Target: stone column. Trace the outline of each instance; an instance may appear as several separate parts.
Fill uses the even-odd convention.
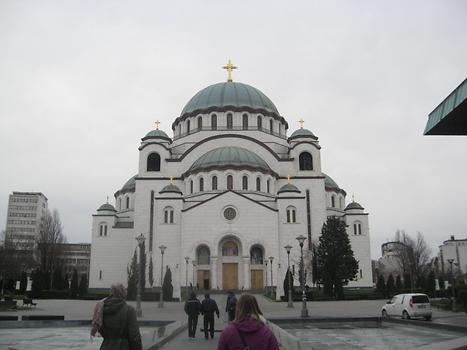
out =
[[[251,278],[250,273],[250,257],[243,257],[243,268],[244,266],[243,273],[243,288],[247,290],[251,288],[250,283]]]
[[[217,265],[218,261],[217,257],[211,256],[210,259],[211,277],[210,275],[211,281],[211,289],[217,289],[219,286],[219,284],[217,280],[217,271],[218,267]]]

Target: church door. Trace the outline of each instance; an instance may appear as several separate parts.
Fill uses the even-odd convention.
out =
[[[209,290],[210,288],[210,271],[204,270],[198,270],[197,273],[197,288],[200,289]]]
[[[251,275],[251,289],[262,289],[264,288],[263,281],[263,270],[252,270],[250,271]]]
[[[223,263],[223,269],[222,274],[223,278],[223,289],[226,290],[231,290],[238,289],[238,264],[236,263]]]

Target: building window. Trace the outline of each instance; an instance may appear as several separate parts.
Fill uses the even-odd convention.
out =
[[[202,118],[200,115],[197,119],[197,125],[198,131],[202,130],[203,123]]]
[[[260,177],[257,177],[256,180],[256,191],[260,192],[261,190],[261,181]]]
[[[217,115],[215,114],[214,113],[211,117],[211,129],[213,130],[217,130]]]
[[[119,210],[122,210],[122,200],[120,196],[119,201]]]
[[[102,270],[99,270],[99,280],[102,280]]]
[[[171,207],[166,207],[164,210],[164,223],[167,224],[173,224],[174,222],[174,209]]]
[[[186,127],[187,125],[187,134],[191,133],[190,132],[190,123],[191,125],[190,120],[187,120]]]
[[[126,200],[126,209],[129,209],[130,207],[130,199],[127,195]]]
[[[210,263],[210,250],[207,246],[203,245],[197,248],[197,264],[200,265],[209,265]]]
[[[270,193],[270,181],[268,178],[267,183],[267,193]]]
[[[287,206],[286,213],[287,223],[296,223],[296,208],[292,206],[288,207]]]
[[[247,114],[243,114],[242,119],[242,126],[243,130],[248,130],[248,116]]]
[[[257,126],[258,130],[262,130],[262,118],[263,117],[259,116],[257,118]]]
[[[232,114],[228,113],[230,114],[227,114],[227,129],[232,129],[233,127],[233,118]]]
[[[192,194],[194,190],[194,184],[192,179],[190,182],[190,193]]]
[[[248,190],[248,178],[247,176],[243,176],[242,179],[242,190]]]
[[[200,178],[199,181],[199,190],[200,192],[204,191],[204,178]]]
[[[224,209],[224,217],[225,219],[230,221],[234,220],[237,214],[235,209],[231,207]]]
[[[354,235],[360,235],[362,234],[361,223],[357,222],[356,223],[355,222],[353,226],[354,228]]]
[[[232,175],[228,175],[227,178],[227,190],[233,190],[233,177]]]
[[[147,162],[147,171],[160,171],[160,167],[161,161],[160,155],[157,153],[152,153],[148,155]]]
[[[263,251],[260,246],[255,246],[251,248],[250,253],[250,264],[255,265],[262,265],[263,263]]]
[[[237,244],[233,241],[228,241],[224,243],[222,247],[222,255],[225,256],[238,256],[238,248]]]
[[[270,132],[272,135],[273,131],[273,121],[271,118],[269,122],[270,126]]]
[[[339,205],[340,209],[343,209],[343,198],[341,197],[339,197]]]
[[[333,194],[331,197],[331,207],[333,207],[334,209],[335,205],[335,197]]]
[[[218,186],[217,181],[217,176],[213,176],[212,179],[212,190],[217,190]]]
[[[99,236],[104,237],[108,236],[107,235],[107,224],[103,223],[104,224],[100,224],[99,231]]]
[[[360,276],[361,280],[363,278],[362,269],[359,270]]]
[[[299,157],[299,170],[313,170],[313,162],[311,154],[307,152],[302,152]]]

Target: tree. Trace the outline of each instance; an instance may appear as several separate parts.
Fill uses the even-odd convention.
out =
[[[290,287],[292,287],[292,298],[293,296],[293,278],[292,273],[289,268],[287,270],[283,283],[284,292],[284,296],[286,301],[288,300]]]
[[[384,298],[386,295],[386,286],[383,274],[380,274],[378,278],[378,280],[376,284],[376,289]]]
[[[387,281],[386,286],[386,292],[388,297],[392,297],[394,293],[395,287],[394,279],[392,274],[390,274]]]
[[[412,284],[411,279],[411,278],[410,274],[404,274],[404,288],[406,291],[410,291],[411,289]]]
[[[148,270],[148,275],[149,283],[152,289],[154,282],[153,264],[153,259],[151,255],[150,258]]]
[[[431,297],[435,297],[436,287],[435,273],[432,269],[428,275],[426,283],[426,289],[429,294]]]
[[[315,243],[313,243],[312,248],[312,257],[311,261],[312,281],[313,285],[316,285],[318,283],[319,277],[319,273],[317,259],[317,251]]]
[[[53,280],[52,276],[54,271],[57,266],[57,257],[61,251],[61,244],[66,242],[66,238],[63,232],[63,228],[58,211],[55,209],[53,212],[47,211],[45,218],[44,227],[40,232],[37,241],[37,246],[40,259],[40,266],[42,271],[48,274],[49,288],[52,289],[52,284]]]
[[[172,301],[173,297],[172,275],[170,269],[167,265],[165,276],[164,274],[163,284],[162,289],[163,287],[163,297],[164,301]]]
[[[444,277],[440,275],[438,279],[438,282],[440,290],[444,290],[445,288],[445,282]]]
[[[396,278],[395,285],[396,291],[400,293],[402,289],[402,282],[400,274],[399,276],[398,274]]]
[[[142,246],[140,250],[140,258],[139,263],[140,271],[141,285],[140,283],[141,289],[141,291],[144,291],[145,289],[146,282],[145,278],[146,274],[146,258],[145,245],[145,241],[143,241]]]
[[[62,290],[67,288],[68,287],[66,281],[64,281],[64,278],[62,272],[61,267],[56,267],[53,273],[52,289],[58,290]]]
[[[137,280],[137,252],[135,249],[131,263],[127,266],[127,296],[129,300],[133,300],[136,298]]]
[[[27,274],[24,270],[21,274],[20,283],[20,294],[24,294],[26,290],[27,284]]]
[[[358,263],[354,257],[353,252],[350,245],[350,241],[346,231],[346,223],[337,217],[328,217],[326,223],[323,224],[321,235],[319,239],[319,243],[316,254],[318,270],[320,271],[320,281],[324,286],[324,291],[329,297],[339,298],[343,298],[343,288],[349,281],[354,279],[358,271]]]
[[[76,298],[78,294],[78,286],[79,288],[78,281],[78,274],[76,269],[73,269],[69,293],[71,298]]]
[[[86,295],[88,291],[88,285],[87,276],[86,274],[82,274],[80,279],[78,291],[79,296],[82,297]]]

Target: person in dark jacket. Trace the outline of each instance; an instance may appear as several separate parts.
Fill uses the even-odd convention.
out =
[[[103,341],[100,350],[142,350],[142,346],[141,337],[137,321],[135,309],[125,302],[126,294],[126,288],[121,284],[116,284],[111,286],[111,295],[103,300],[97,303],[94,312],[91,335],[95,336],[96,330],[103,336]]]
[[[211,299],[209,293],[205,293],[205,298],[202,302],[201,308],[201,312],[204,316],[204,327],[205,339],[208,339],[208,329],[212,340],[214,337],[214,313],[216,313],[219,319],[219,310],[217,304],[215,300]]]
[[[249,294],[243,294],[239,299],[236,308],[235,321],[233,322],[224,329],[220,337],[217,350],[240,350],[248,348],[256,350],[279,350],[279,346],[276,338],[272,332],[261,320],[261,312],[254,296]]]
[[[198,319],[198,315],[200,314],[201,310],[201,305],[200,301],[196,298],[196,294],[193,292],[191,292],[189,300],[186,301],[184,308],[185,313],[188,315],[188,335],[190,339],[194,339],[195,338],[196,330]]]
[[[229,291],[228,294],[226,305],[226,312],[228,312],[228,318],[229,322],[233,321],[235,317],[235,313],[237,301],[237,299],[235,295],[232,291]]]

